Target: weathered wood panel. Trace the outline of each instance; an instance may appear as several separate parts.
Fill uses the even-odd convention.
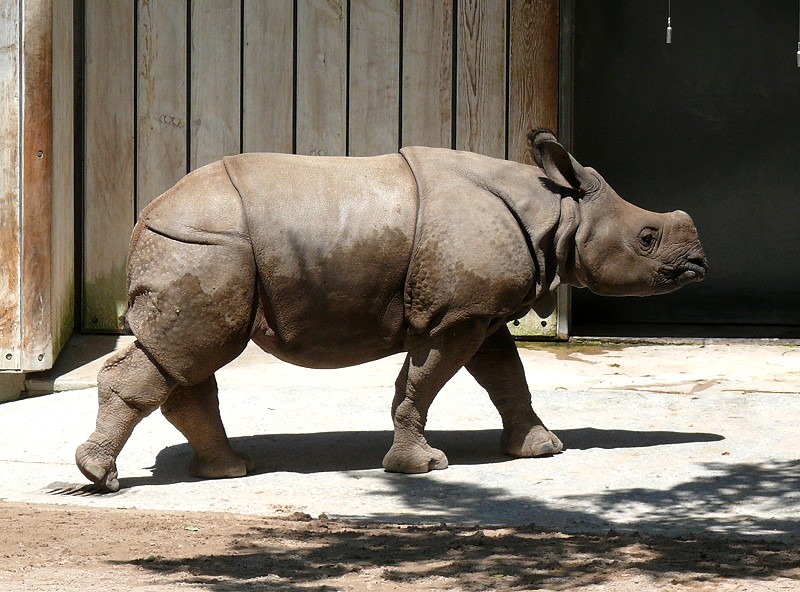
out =
[[[187,172],[187,91],[186,87],[187,67],[187,12],[186,3],[169,0],[139,0],[137,31],[137,105],[136,204],[137,214],[155,198],[169,188]]]
[[[317,154],[342,155],[346,153],[347,114],[347,0],[305,0],[297,3],[297,87],[296,152],[300,154]]]
[[[73,153],[72,0],[55,5],[49,0],[0,3],[0,69],[3,75],[0,85],[0,108],[2,112],[0,135],[0,157],[6,168],[0,188],[0,247],[5,264],[0,269],[0,369],[39,370],[51,367],[53,359],[71,333],[73,318]],[[65,120],[55,122],[53,115],[54,104]],[[65,22],[55,26],[54,18],[64,17]],[[54,55],[53,43],[65,54]]]
[[[243,93],[243,106],[242,143],[244,152],[293,152],[294,125],[293,121],[294,32],[293,0],[244,0]]]
[[[191,27],[190,148],[189,163],[192,170],[214,161],[226,155],[236,154],[241,151],[240,135],[241,99],[240,91],[241,39],[241,2],[237,0],[193,0],[191,4]]]
[[[403,0],[403,69],[402,92],[402,145],[419,145],[452,148],[453,58],[452,54],[453,36],[453,0]]]
[[[51,269],[52,294],[51,323],[53,357],[57,356],[72,333],[74,325],[74,260],[74,111],[73,24],[74,0],[56,0],[53,4],[53,190]]]
[[[84,257],[83,330],[121,332],[127,303],[125,276],[127,249],[134,218],[134,77],[135,65],[134,38],[135,30],[134,5],[126,0],[85,0],[85,72]]]
[[[400,81],[400,0],[350,0],[350,62],[348,136],[348,154],[352,156],[367,156],[395,152],[399,147]]]
[[[493,0],[460,0],[458,10],[457,115],[456,148],[500,158],[505,158],[506,146],[505,122],[506,118],[506,58],[505,54],[506,40],[506,3]]]
[[[508,159],[533,164],[527,145],[527,132],[533,129],[545,127],[557,132],[558,116],[559,19],[559,0],[512,0],[510,17],[511,23],[509,102]]]
[[[533,165],[533,160],[527,145],[527,132],[536,128],[545,127],[557,132],[558,116],[559,21],[559,0],[512,0],[510,17],[509,72],[509,120],[507,144],[509,159]],[[559,290],[557,309],[547,318],[543,319],[533,312],[520,319],[520,325],[510,327],[514,335],[531,337],[556,337],[565,338],[569,295],[568,289],[564,288]]]
[[[52,2],[47,0],[23,2],[22,39],[23,80],[22,197],[22,313],[22,367],[30,370],[52,367],[51,303],[52,195],[53,146],[52,107]]]
[[[20,369],[21,338],[20,327],[20,206],[19,183],[19,126],[20,122],[19,87],[19,8],[17,0],[0,0],[0,162],[4,163],[4,170],[0,178],[0,274],[0,369]]]

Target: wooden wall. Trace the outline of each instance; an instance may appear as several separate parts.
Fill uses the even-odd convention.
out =
[[[371,155],[395,151],[403,145],[421,144],[470,150],[497,157],[526,160],[525,131],[536,126],[557,127],[559,0],[108,0],[85,0],[85,34],[83,330],[120,332],[126,306],[125,269],[127,242],[135,220],[142,208],[187,172],[223,156],[244,151],[270,151],[321,154]]]
[[[20,70],[19,53],[19,31],[20,9],[17,0],[0,0],[0,144],[0,162],[4,163],[5,172],[0,178],[0,259],[3,263],[0,267],[0,369],[20,369],[21,345],[20,269],[21,235],[20,215],[21,211],[21,197],[19,191],[19,145],[20,123],[19,74]]]
[[[0,160],[3,164],[3,174],[0,178],[0,364],[0,370],[36,370],[49,368],[72,331],[74,294],[73,215],[73,121],[72,0],[0,0]]]

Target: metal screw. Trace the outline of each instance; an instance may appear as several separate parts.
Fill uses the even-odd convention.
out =
[[[38,356],[38,360],[41,361],[43,360],[44,356],[43,354],[39,354]]]
[[[37,156],[40,158],[42,158],[44,154],[44,152],[40,150],[37,152]]]
[[[95,316],[93,316],[91,320],[93,324],[98,322],[98,318]]]
[[[11,360],[13,356],[12,353],[7,353],[6,355],[6,359],[9,360]]]
[[[542,319],[541,324],[542,327],[546,327],[547,325],[547,321],[543,320]]]

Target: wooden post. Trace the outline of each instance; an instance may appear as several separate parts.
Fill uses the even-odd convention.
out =
[[[530,130],[543,127],[558,131],[559,97],[559,0],[512,0],[510,19],[509,94],[509,119],[507,143],[508,159],[531,164],[533,160],[527,146],[527,134]],[[525,338],[566,338],[569,303],[569,292],[567,287],[559,289],[556,310],[547,318],[541,318],[532,311],[510,328],[513,335]]]
[[[53,127],[52,240],[51,289],[53,358],[59,353],[73,332],[75,321],[75,252],[74,187],[75,182],[74,121],[75,117],[74,36],[73,28],[74,0],[55,0],[53,4],[53,60],[52,83]]]
[[[52,98],[52,5],[50,1],[27,0],[22,3],[22,145],[21,156],[22,178],[22,255],[21,259],[22,295],[22,365],[25,369],[48,368],[52,366],[51,304],[50,281],[51,274],[52,180],[53,157]]]
[[[0,0],[0,162],[4,163],[5,172],[0,177],[0,259],[3,263],[0,267],[0,369],[21,369],[21,337],[20,280],[21,226],[20,222],[21,196],[19,190],[19,162],[20,107],[19,92],[20,81],[19,44],[19,6],[17,0]]]
[[[0,186],[0,249],[4,262],[0,283],[0,370],[32,371],[50,368],[55,358],[72,331],[73,268],[72,115],[72,5],[71,1],[33,0],[0,0],[0,70],[2,74],[0,85],[0,151],[5,170]],[[54,30],[54,10],[58,16],[58,28]],[[54,57],[53,44],[58,43],[59,55]],[[58,112],[58,125],[54,120],[54,110]]]

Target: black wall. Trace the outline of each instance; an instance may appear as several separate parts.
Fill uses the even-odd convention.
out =
[[[632,332],[621,323],[668,323],[664,333],[675,334],[675,324],[705,325],[705,335],[724,325],[761,325],[751,334],[787,336],[800,322],[800,70],[797,66],[798,0],[672,0],[673,44],[664,44],[668,1],[616,0],[575,0],[574,154],[582,164],[596,168],[622,197],[642,207],[658,211],[683,209],[693,216],[710,262],[709,278],[670,295],[648,298],[601,299],[581,289],[573,292],[573,334],[592,333],[592,324],[603,323],[606,334]]]

